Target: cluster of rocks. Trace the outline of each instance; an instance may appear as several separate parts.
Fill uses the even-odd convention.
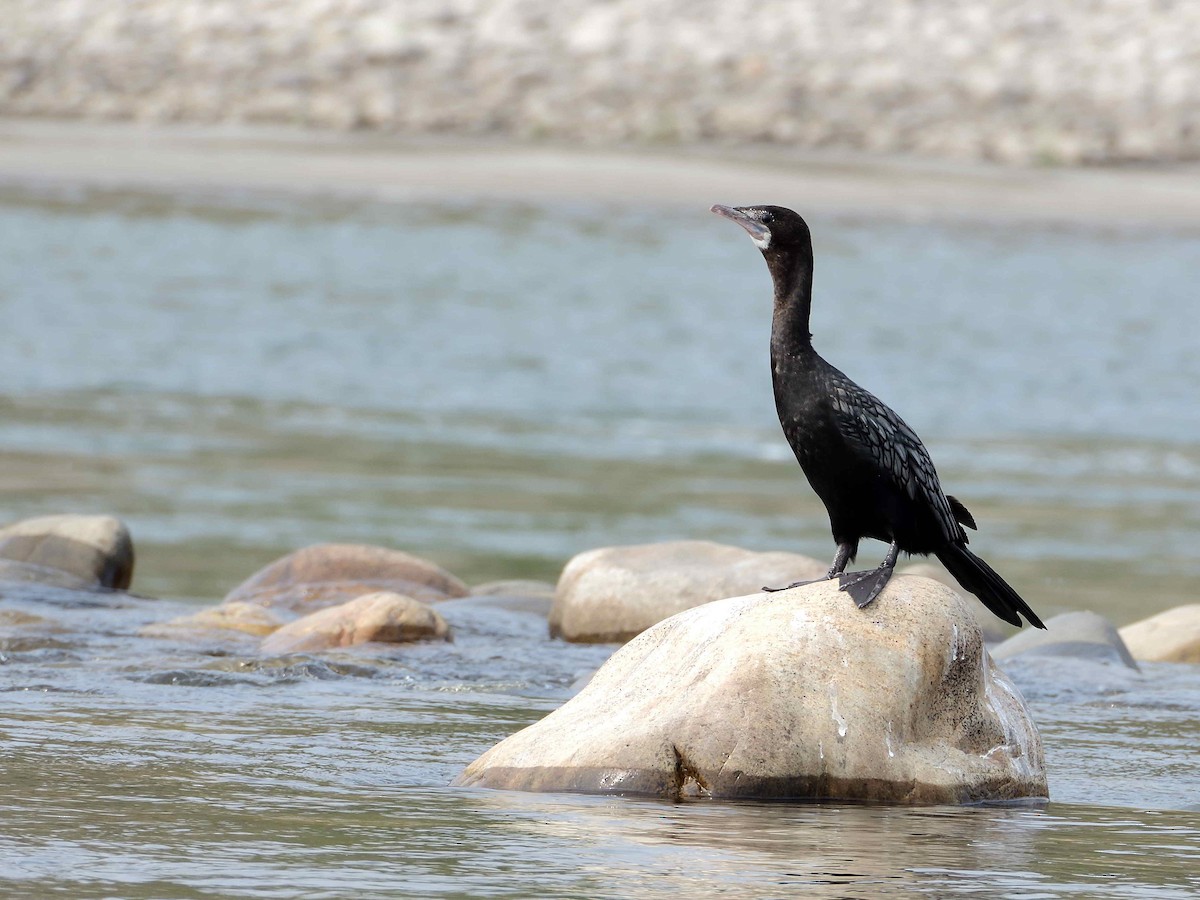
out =
[[[848,799],[906,803],[954,803],[1048,796],[1041,740],[1018,690],[993,661],[1031,654],[1083,657],[1136,669],[1138,660],[1200,662],[1200,605],[1180,607],[1119,630],[1092,613],[1071,613],[1049,619],[1047,632],[1026,631],[989,648],[975,608],[952,588],[920,573],[897,576],[871,606],[861,611],[829,580],[768,594],[759,588],[823,574],[824,563],[791,554],[754,552],[698,540],[592,550],[569,561],[556,588],[537,582],[498,582],[471,588],[430,561],[383,547],[328,544],[301,549],[260,570],[212,608],[144,628],[146,636],[189,639],[223,633],[254,636],[263,654],[313,653],[369,642],[447,641],[452,635],[437,606],[456,598],[502,596],[547,612],[549,633],[571,642],[625,642],[575,696],[548,717],[504,740],[467,767],[456,783],[522,790],[611,792],[669,797]],[[0,529],[0,581],[40,582],[79,589],[122,590],[131,583],[134,550],[127,528],[112,516],[59,516],[28,520]]]
[[[0,114],[200,122],[273,122],[323,127],[561,139],[586,143],[732,141],[1028,162],[1193,159],[1200,156],[1200,7],[1183,3],[1138,4],[1120,0],[1050,5],[1032,0],[946,4],[771,0],[725,3],[541,0],[391,2],[387,0],[263,0],[195,2],[176,0],[41,0],[6,4],[0,54]]]

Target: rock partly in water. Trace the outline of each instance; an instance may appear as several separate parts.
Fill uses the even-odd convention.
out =
[[[521,612],[536,615],[543,619],[547,619],[553,606],[555,586],[547,582],[528,580],[501,580],[473,586],[467,599],[481,606],[488,606],[513,612]]]
[[[144,626],[139,632],[141,636],[174,638],[185,637],[209,637],[214,632],[233,631],[261,637],[270,634],[286,623],[276,612],[256,604],[239,601],[220,603],[204,609],[194,614]]]
[[[958,594],[928,579],[897,576],[871,606],[861,610],[831,581],[786,591],[720,600],[676,615],[636,637],[608,660],[579,694],[543,720],[507,738],[467,767],[455,783],[503,789],[594,792],[679,797],[866,800],[902,803],[958,803],[1045,797],[1047,789],[1041,739],[1016,688],[990,660],[974,616]]]
[[[321,544],[299,550],[270,564],[228,594],[224,602],[244,601],[267,607],[283,609],[301,615],[344,603],[359,596],[378,591],[392,591],[427,603],[467,595],[467,589],[464,583],[432,562],[401,551],[369,545]]]
[[[706,541],[678,541],[642,545],[601,548],[579,554],[569,561],[559,580],[549,622],[551,635],[575,642],[623,642],[678,612],[718,599],[745,594],[767,587],[823,577],[829,564],[796,554],[784,552],[757,552]]]
[[[1026,629],[992,648],[991,654],[997,661],[1023,654],[1068,657],[1093,661],[1117,663],[1136,670],[1138,666],[1114,625],[1104,617],[1091,611],[1078,611],[1055,616],[1045,621],[1046,629]]]
[[[1150,662],[1200,663],[1200,604],[1189,604],[1170,609],[1156,615],[1120,628],[1120,633],[1133,657],[1139,660]]]
[[[38,570],[45,570],[46,582],[66,587],[97,587],[124,590],[130,587],[134,564],[134,548],[128,529],[120,519],[105,515],[76,515],[69,514],[39,517],[20,521],[0,529],[0,558],[18,563],[20,572],[13,572],[13,567],[7,567],[14,580],[39,581]],[[67,573],[70,578],[63,579],[59,573]]]
[[[370,642],[402,643],[430,640],[450,640],[449,626],[438,613],[418,600],[391,592],[383,591],[364,595],[344,604],[321,610],[287,624],[264,639],[261,648],[264,653],[275,654],[318,651]]]

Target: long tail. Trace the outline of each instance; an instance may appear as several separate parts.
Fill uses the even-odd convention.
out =
[[[1045,625],[1013,588],[1002,579],[991,567],[962,544],[951,544],[936,553],[937,557],[963,588],[978,597],[989,610],[1002,619],[1014,625],[1022,626],[1021,615],[1032,625],[1044,629]]]

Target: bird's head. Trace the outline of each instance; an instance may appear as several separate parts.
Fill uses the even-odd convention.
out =
[[[784,207],[765,205],[737,207],[714,205],[710,211],[740,224],[748,233],[756,246],[766,255],[791,252],[812,246],[808,225],[798,213]]]

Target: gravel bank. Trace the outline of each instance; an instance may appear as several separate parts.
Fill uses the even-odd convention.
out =
[[[269,123],[421,134],[496,135],[589,143],[731,141],[1012,162],[1060,162],[1198,159],[1200,150],[1200,3],[1103,0],[1049,6],[1040,0],[870,3],[865,0],[609,0],[209,0],[0,0],[0,114],[157,121]]]

